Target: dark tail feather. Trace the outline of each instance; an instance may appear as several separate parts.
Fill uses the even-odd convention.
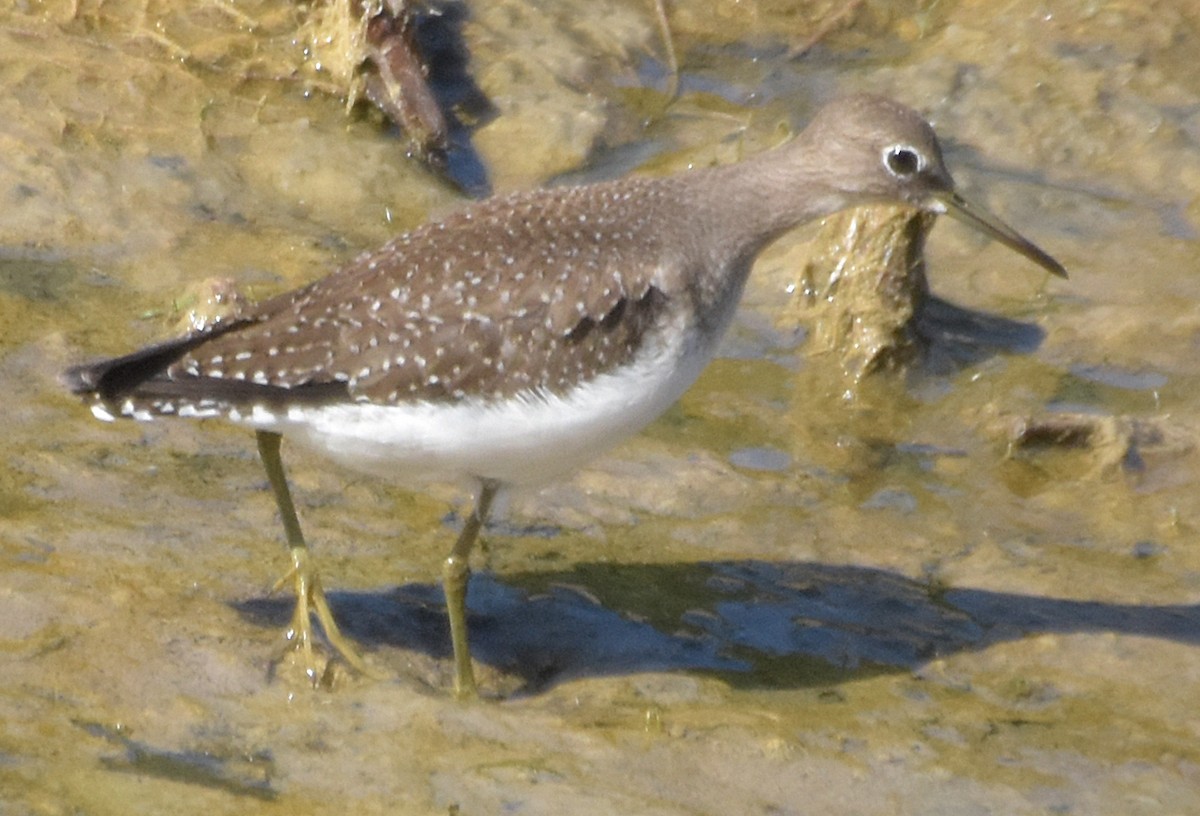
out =
[[[74,394],[96,394],[106,401],[131,392],[159,374],[194,348],[243,323],[231,321],[208,331],[194,333],[147,347],[123,356],[71,367],[60,375],[60,382]]]
[[[133,392],[123,392],[121,396],[133,396],[142,403],[181,401],[185,403],[207,403],[224,406],[234,406],[260,404],[277,408],[292,404],[315,404],[344,399],[348,396],[347,383],[339,381],[309,383],[288,387],[238,380],[185,377],[177,379],[151,379],[138,383]]]
[[[248,404],[282,405],[299,402],[318,404],[333,400],[344,400],[348,394],[347,383],[339,381],[315,382],[286,387],[245,381],[195,377],[166,378],[163,374],[171,365],[193,349],[233,328],[246,325],[246,321],[232,321],[203,332],[198,332],[144,348],[123,356],[71,367],[60,375],[60,382],[73,393],[92,397],[93,401],[111,407],[130,398],[149,413],[164,413],[164,405],[203,404],[210,410],[219,412],[225,408]],[[129,416],[129,409],[118,412]]]

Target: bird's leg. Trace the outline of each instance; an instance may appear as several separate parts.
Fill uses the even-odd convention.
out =
[[[315,565],[311,561],[310,553],[302,534],[280,455],[281,435],[275,432],[257,431],[256,436],[259,452],[273,492],[283,525],[292,560],[292,569],[275,584],[275,591],[290,581],[294,584],[296,600],[292,621],[285,635],[293,647],[301,650],[306,671],[315,686],[322,676],[315,663],[312,646],[313,633],[310,616],[315,616],[321,627],[329,644],[355,669],[369,676],[375,676],[363,659],[340,631],[325,597]]]
[[[469,557],[480,530],[486,520],[499,486],[495,481],[483,480],[478,498],[472,513],[467,517],[463,528],[443,566],[443,582],[450,628],[455,668],[455,694],[460,699],[476,696],[476,686],[469,647],[467,626],[466,595],[470,572]]]

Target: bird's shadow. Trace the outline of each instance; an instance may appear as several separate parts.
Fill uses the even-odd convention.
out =
[[[801,689],[890,672],[912,671],[931,659],[1040,633],[1114,632],[1200,644],[1200,605],[1143,605],[1071,600],[970,589],[938,589],[883,569],[795,562],[724,561],[665,565],[584,563],[559,573],[472,576],[468,605],[473,657],[520,677],[524,693],[534,693],[571,678],[653,672],[684,671],[718,676],[736,687]],[[330,593],[330,602],[346,633],[369,649],[403,648],[448,658],[449,640],[440,587],[412,583],[390,591]],[[253,599],[236,605],[245,618],[265,626],[283,626],[292,605],[287,599]]]

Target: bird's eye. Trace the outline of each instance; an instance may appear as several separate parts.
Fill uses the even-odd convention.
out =
[[[923,163],[920,155],[913,147],[899,145],[887,148],[884,152],[884,162],[889,171],[894,175],[901,178],[906,178],[914,175],[920,171]]]

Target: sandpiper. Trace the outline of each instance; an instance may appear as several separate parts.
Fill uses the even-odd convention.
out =
[[[470,553],[498,490],[507,486],[538,485],[572,471],[654,420],[690,386],[711,358],[737,306],[752,263],[763,248],[795,226],[853,205],[889,200],[955,216],[1019,252],[1054,275],[1066,276],[1060,264],[999,220],[957,195],[932,128],[914,111],[886,99],[857,95],[828,104],[792,142],[741,163],[658,178],[636,178],[497,196],[403,235],[315,282],[259,303],[203,329],[120,357],[69,369],[62,379],[102,419],[217,418],[253,428],[290,546],[296,605],[288,636],[301,648],[314,679],[312,615],[334,648],[356,667],[367,668],[336,626],[300,529],[279,453],[284,435],[352,469],[412,483],[441,480],[468,481],[478,488],[476,503],[442,568],[459,696],[475,693],[464,609]]]

